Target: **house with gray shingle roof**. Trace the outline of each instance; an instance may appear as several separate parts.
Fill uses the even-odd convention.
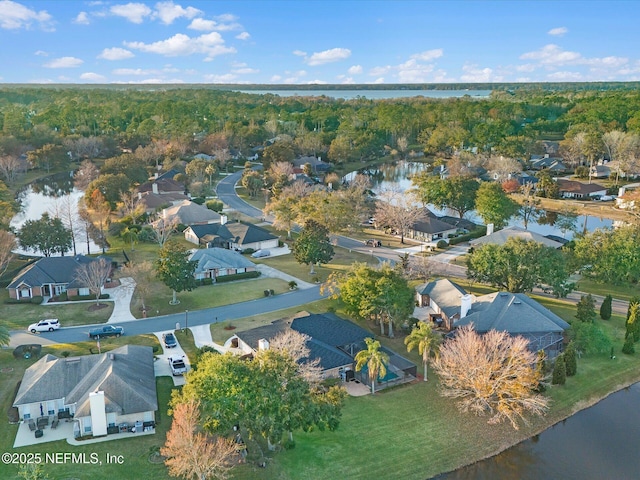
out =
[[[569,324],[534,300],[524,294],[504,292],[497,292],[477,297],[469,294],[460,286],[446,279],[440,279],[417,288],[418,308],[430,308],[429,318],[436,323],[443,324],[454,336],[455,328],[471,324],[478,333],[485,333],[492,330],[504,331],[514,336],[521,336],[529,340],[529,348],[533,351],[544,350],[549,358],[553,358],[563,350],[563,332],[569,328]]]
[[[354,358],[357,353],[365,348],[365,339],[373,337],[372,333],[347,320],[341,318],[331,313],[322,314],[306,314],[289,320],[281,319],[264,326],[237,333],[225,342],[225,347],[244,355],[252,355],[262,348],[269,348],[269,342],[279,334],[288,330],[292,330],[307,336],[306,346],[309,350],[309,359],[318,359],[324,378],[338,377],[345,372],[354,370]],[[390,357],[390,369],[394,371],[398,378],[416,377],[416,365],[392,351],[383,347],[383,349]],[[369,384],[368,378],[364,375],[359,375],[361,383]]]
[[[175,218],[179,224],[187,225],[213,223],[221,223],[221,215],[211,210],[206,207],[187,200],[183,200],[166,209],[162,210],[162,218],[166,221],[170,221]]]
[[[104,354],[62,358],[47,354],[26,370],[13,404],[18,410],[20,418],[26,421],[42,416],[72,417],[76,423],[74,430],[77,436],[101,436],[119,432],[118,425],[126,423],[132,426],[137,423],[151,425],[155,423],[155,412],[158,408],[152,348],[147,346],[125,345]]]
[[[457,233],[458,229],[454,226],[437,218],[435,215],[429,215],[420,220],[414,222],[407,232],[407,237],[416,240],[430,242],[448,238],[448,237]]]
[[[544,246],[558,249],[564,244],[547,237],[531,231],[515,226],[509,226],[484,236],[474,239],[469,242],[472,247],[478,247],[487,244],[504,245],[509,238],[518,238],[525,241],[531,241],[543,244]]]
[[[84,265],[97,261],[104,258],[111,264],[111,259],[107,257],[91,257],[80,255],[60,257],[48,257],[42,258],[22,269],[7,287],[11,299],[28,299],[39,296],[46,297],[51,297],[59,295],[65,292],[70,296],[86,295],[90,294],[89,288],[85,285],[79,283],[75,277],[77,269]]]
[[[218,247],[239,250],[251,249],[256,250],[277,248],[279,243],[279,238],[271,233],[267,230],[252,224],[243,222],[231,222],[225,223],[224,220],[222,224],[201,224],[191,225],[185,229],[184,234],[186,240],[197,245],[204,245],[208,247]]]
[[[221,248],[208,248],[195,250],[188,260],[197,262],[197,266],[194,274],[196,279],[203,279],[210,278],[215,281],[215,279],[222,276],[242,273],[251,272],[256,270],[256,265],[243,256],[238,252]]]

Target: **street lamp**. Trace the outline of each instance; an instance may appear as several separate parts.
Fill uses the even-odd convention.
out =
[[[189,309],[185,310],[185,330],[188,329],[188,310]]]

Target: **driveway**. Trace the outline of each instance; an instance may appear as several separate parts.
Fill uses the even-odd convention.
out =
[[[154,364],[155,376],[167,376],[172,377],[175,386],[185,385],[185,380],[184,376],[173,376],[169,364],[169,356],[183,356],[188,369],[190,370],[191,368],[188,357],[178,342],[176,347],[172,348],[166,348],[162,339],[162,334],[167,333],[174,333],[174,330],[165,330],[167,331],[155,332],[154,333],[158,338],[163,350],[162,354],[155,355],[155,362]]]

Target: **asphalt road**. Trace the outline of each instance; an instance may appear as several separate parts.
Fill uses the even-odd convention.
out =
[[[270,297],[230,305],[184,313],[142,319],[121,323],[125,330],[125,336],[137,335],[174,329],[179,321],[181,328],[235,320],[237,319],[303,305],[322,299],[318,285],[308,289],[301,289]],[[71,343],[88,340],[88,331],[97,325],[84,325],[75,327],[63,327],[53,332],[45,332],[37,335],[18,331],[11,332],[11,346],[32,343]]]
[[[229,207],[245,215],[255,218],[263,218],[263,212],[257,208],[252,206],[239,198],[235,190],[235,186],[242,176],[243,171],[239,171],[223,178],[218,184],[216,188],[216,193],[219,200],[220,200]]]

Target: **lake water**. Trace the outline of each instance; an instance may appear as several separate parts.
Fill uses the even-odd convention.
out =
[[[491,458],[453,472],[435,477],[439,480],[525,480],[558,479],[600,480],[605,479],[628,480],[640,478],[640,457],[639,453],[640,433],[640,383],[611,395],[594,406],[580,412],[548,429],[538,436],[523,442]],[[566,386],[557,388],[572,388]]]
[[[21,211],[10,221],[10,226],[18,230],[28,220],[39,220],[43,213],[48,213],[53,217],[56,209],[56,205],[60,205],[67,197],[71,202],[73,210],[77,216],[78,201],[84,196],[84,192],[77,189],[73,186],[73,180],[70,174],[60,174],[38,180],[19,193],[18,200],[21,206]],[[102,252],[101,248],[90,239],[88,246],[86,240],[86,232],[79,222],[76,226],[76,248],[78,254],[94,254]],[[31,255],[36,255],[40,252],[28,251],[18,248],[15,253]],[[66,254],[73,254],[73,249]]]
[[[426,169],[426,164],[420,162],[400,161],[393,164],[385,164],[371,168],[363,169],[357,172],[352,172],[343,178],[348,181],[359,172],[370,177],[373,192],[377,194],[387,190],[405,192],[413,187],[410,177]],[[591,216],[580,215],[576,218],[575,225],[576,230],[581,232],[585,231],[589,232],[599,228],[609,228],[613,226],[613,220]],[[540,222],[534,221],[529,221],[527,230],[544,235],[555,235],[569,239],[573,238],[573,232],[569,231],[563,232],[552,224],[545,223],[541,218]],[[430,204],[428,208],[438,215],[458,216],[456,212],[438,208]],[[479,224],[483,223],[475,211],[465,213],[466,218]],[[509,220],[508,225],[525,228],[521,218],[514,217]]]
[[[492,91],[490,90],[371,90],[364,89],[360,90],[235,90],[242,93],[265,95],[265,94],[271,94],[283,97],[308,96],[323,96],[348,100],[359,98],[366,98],[371,100],[422,97],[443,99],[446,98],[459,98],[467,96],[474,98],[488,98]]]

